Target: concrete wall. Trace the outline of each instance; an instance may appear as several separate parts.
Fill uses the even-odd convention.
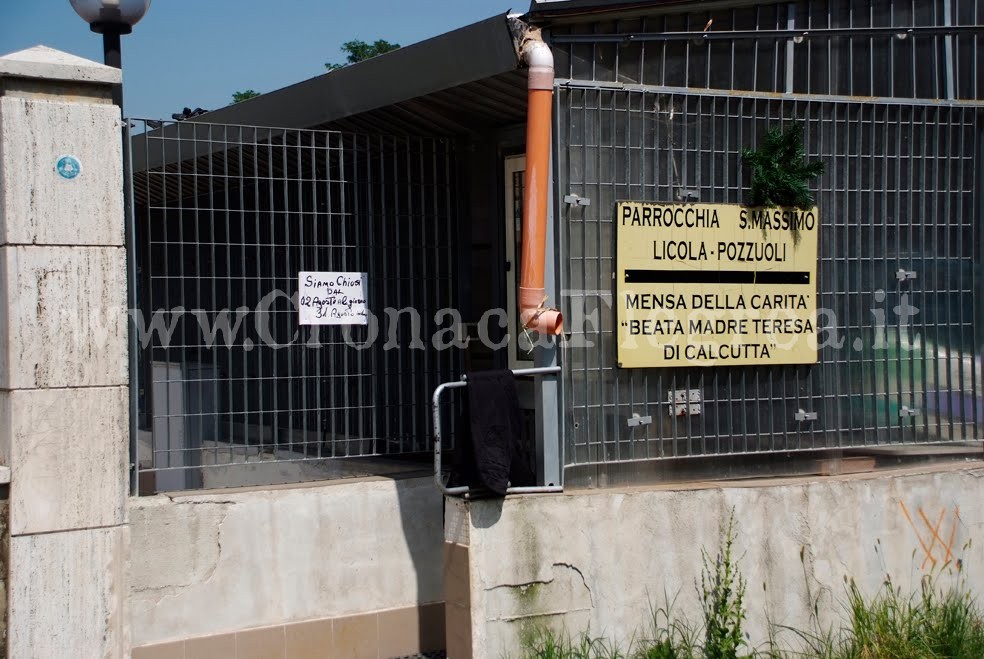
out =
[[[713,553],[732,509],[740,528],[737,550],[748,585],[749,628],[753,645],[766,641],[767,621],[807,628],[814,599],[819,596],[822,610],[840,616],[845,593],[845,578],[854,578],[869,593],[879,588],[887,574],[902,588],[917,588],[920,577],[934,568],[925,549],[931,550],[939,572],[949,544],[953,560],[961,559],[965,579],[979,593],[984,591],[984,537],[984,465],[975,462],[972,467],[924,472],[887,472],[864,477],[838,477],[699,487],[588,491],[556,495],[467,502],[448,500],[446,552],[457,559],[449,562],[448,591],[449,655],[458,659],[472,651],[475,657],[517,656],[520,632],[531,623],[542,622],[576,633],[587,630],[625,643],[645,635],[650,603],[658,607],[676,596],[675,613],[700,621],[696,585],[701,573],[701,547]],[[470,609],[471,630],[456,637],[455,613]],[[919,510],[939,529],[937,542]]]
[[[330,618],[381,610],[410,607],[443,600],[441,552],[443,514],[441,496],[430,478],[391,480],[377,479],[249,491],[217,491],[202,494],[159,496],[131,499],[130,609],[134,647],[168,641],[312,619]]]

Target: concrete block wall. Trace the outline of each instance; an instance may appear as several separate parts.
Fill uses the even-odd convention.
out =
[[[0,58],[0,309],[0,462],[10,470],[9,511],[8,655],[18,657],[124,657],[130,652],[126,607],[128,416],[126,304],[121,121],[119,108],[111,104],[111,85],[121,82],[118,70],[39,46]],[[77,176],[61,176],[56,163],[69,154],[83,166]]]
[[[868,475],[716,485],[581,491],[556,495],[511,497],[504,500],[448,501],[446,513],[447,595],[449,655],[455,659],[518,656],[523,632],[539,623],[576,634],[586,630],[626,645],[633,639],[645,638],[651,605],[658,607],[675,598],[674,613],[695,622],[701,621],[697,585],[701,571],[701,548],[714,553],[732,509],[740,529],[735,551],[747,583],[748,628],[752,647],[767,642],[769,622],[810,630],[813,602],[834,621],[843,619],[847,579],[854,579],[868,594],[876,591],[888,576],[905,590],[918,590],[923,575],[940,572],[948,554],[952,569],[958,559],[963,569],[940,575],[940,585],[962,581],[976,593],[984,592],[984,462],[928,469],[891,471]],[[939,527],[937,540],[919,511]]]
[[[395,657],[444,648],[444,620],[442,566],[442,497],[430,478],[386,479],[382,478],[263,489],[230,490],[136,498],[131,500],[130,604],[134,658],[177,657],[220,645],[232,654],[211,656],[243,656],[236,647],[248,648],[254,635],[262,636],[274,656],[305,657]]]

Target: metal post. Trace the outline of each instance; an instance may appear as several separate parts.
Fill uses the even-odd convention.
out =
[[[104,59],[105,64],[114,68],[122,69],[121,41],[121,31],[106,27],[102,33],[103,37]],[[112,86],[112,99],[114,104],[120,108],[122,113],[123,103],[123,91],[122,84],[117,84]]]
[[[954,56],[953,37],[951,33],[947,32],[943,38],[944,44],[944,64],[945,68],[944,87],[945,98],[949,100],[954,100],[956,96],[954,73]],[[943,7],[944,17],[944,27],[948,28],[952,27],[953,23],[952,17],[953,13],[951,0],[944,0]]]
[[[139,495],[139,459],[138,448],[139,414],[139,391],[142,385],[138,361],[142,356],[140,351],[136,320],[140,312],[138,308],[138,267],[136,239],[137,235],[132,184],[133,168],[130,123],[125,121],[123,127],[124,197],[125,238],[127,267],[127,301],[128,313],[127,322],[129,359],[128,364],[129,395],[130,471],[130,492],[135,495]]]
[[[791,39],[786,40],[785,85],[785,93],[792,94],[794,90],[795,41]],[[788,3],[787,30],[791,32],[795,30],[796,14],[796,7],[794,3]]]
[[[537,378],[535,385],[537,477],[547,486],[561,486],[563,481],[563,466],[562,397],[561,393],[562,377]],[[549,192],[548,196],[546,244],[554,247],[552,253],[546,254],[544,266],[544,286],[550,297],[559,306],[561,302],[558,269],[560,239],[556,221],[556,201],[558,189],[555,183],[554,171],[556,160],[555,150],[558,143],[556,139],[551,144],[551,158],[548,177]],[[538,339],[534,357],[536,367],[559,368],[560,360],[560,347],[564,337],[548,337],[541,334]]]

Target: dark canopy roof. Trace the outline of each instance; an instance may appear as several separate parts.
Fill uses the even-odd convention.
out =
[[[180,137],[197,140],[196,155],[200,157],[223,146],[212,142],[209,126],[214,124],[301,129],[324,128],[372,132],[448,136],[464,134],[523,120],[526,106],[525,76],[521,70],[512,33],[516,21],[503,14],[260,96],[151,131],[147,136],[154,138]],[[148,140],[136,136],[132,142],[134,165],[142,170],[184,159],[175,140],[154,140],[154,149],[147,149]]]
[[[346,117],[515,70],[519,66],[506,15],[499,15],[485,20],[332,72],[200,116],[195,120],[213,123],[260,125],[296,128],[310,128],[327,124]]]

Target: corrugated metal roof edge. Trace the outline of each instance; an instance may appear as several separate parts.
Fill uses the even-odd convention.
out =
[[[530,21],[537,24],[550,19],[576,20],[601,14],[643,14],[657,9],[677,11],[714,9],[724,7],[736,7],[775,4],[785,0],[532,0],[527,15]]]

